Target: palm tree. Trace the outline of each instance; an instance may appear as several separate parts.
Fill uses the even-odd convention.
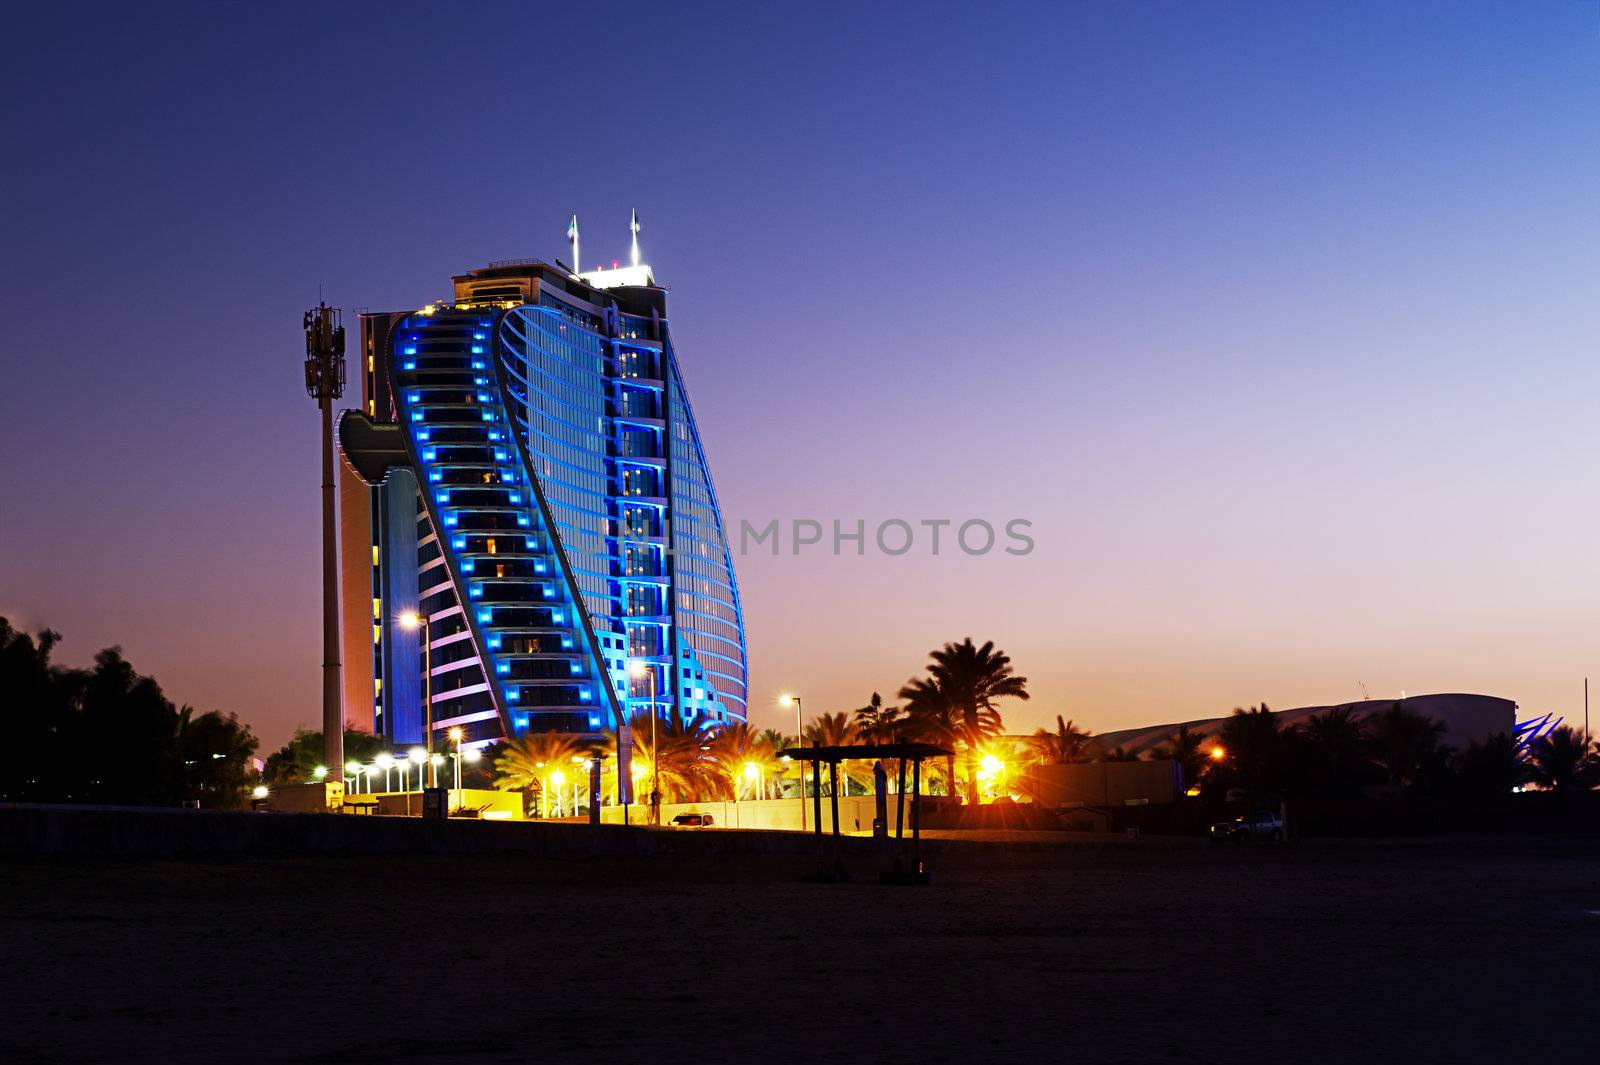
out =
[[[801,746],[800,738],[787,736],[778,729],[763,729],[760,735],[761,740],[773,750],[775,757],[779,752]],[[778,786],[777,797],[782,797],[782,781],[793,771],[798,772],[803,779],[803,764],[780,758],[776,759],[775,768],[770,777]]]
[[[786,735],[779,730],[769,728],[762,730],[759,738],[777,752],[798,746],[799,741]]]
[[[1054,732],[1041,727],[1035,730],[1030,742],[1039,761],[1049,764],[1067,764],[1085,761],[1086,744],[1092,735],[1089,731],[1077,727],[1073,721],[1064,719],[1059,713],[1056,717],[1057,725]]]
[[[664,801],[693,801],[703,798],[720,798],[730,796],[731,791],[709,755],[708,719],[700,713],[682,721],[672,715],[655,722],[656,742],[659,746],[659,766],[656,751],[652,745],[650,712],[645,710],[636,714],[632,722],[636,765],[643,765],[640,780],[651,780],[658,771]]]
[[[942,746],[952,751],[959,745],[959,727],[955,710],[943,692],[928,678],[910,680],[899,690],[898,697],[907,701],[907,715],[901,734],[908,739]],[[945,757],[946,795],[957,795],[957,781],[955,767],[955,757],[953,753]]]
[[[848,712],[842,711],[835,713],[824,713],[817,716],[805,726],[804,737],[808,744],[814,746],[844,746],[853,743],[856,738],[856,732]]]
[[[547,796],[550,777],[559,769],[564,775],[573,771],[573,758],[581,753],[578,744],[570,734],[552,733],[526,733],[507,740],[500,748],[494,764],[496,776],[494,783],[496,789],[536,794],[542,799]]]
[[[1354,715],[1351,707],[1336,707],[1310,717],[1298,728],[1300,736],[1304,741],[1315,772],[1320,776],[1320,784],[1330,792],[1341,793],[1358,784],[1364,765],[1363,751],[1368,742],[1364,726]]]
[[[753,794],[758,797],[757,781],[764,781],[781,773],[783,766],[776,749],[764,733],[758,733],[746,722],[732,722],[720,726],[712,732],[705,750],[707,758],[726,783],[730,791],[737,797],[741,780],[749,780]],[[751,766],[755,766],[755,779],[751,778]]]
[[[884,706],[881,695],[874,691],[867,705],[856,710],[852,721],[857,737],[864,742],[881,743],[894,742],[904,724],[904,713],[899,706]]]
[[[822,713],[805,726],[804,737],[809,746],[848,746],[857,742],[858,735],[850,714],[844,711],[834,713]],[[852,779],[860,783],[863,778],[859,762],[847,760],[840,763],[840,771],[844,778],[842,794],[848,794],[848,784]]]
[[[1191,732],[1185,723],[1156,751],[1158,757],[1175,761],[1181,767],[1185,788],[1197,785],[1207,763],[1206,738],[1204,734]]]
[[[1002,732],[1002,721],[996,701],[1007,697],[1029,699],[1026,678],[1015,674],[1009,658],[990,641],[979,647],[968,637],[958,644],[950,643],[930,653],[929,681],[952,710],[966,751],[969,802],[975,807],[979,801],[976,772],[979,749],[983,741]],[[901,691],[901,698],[910,698],[918,691],[912,685]]]
[[[1392,706],[1368,720],[1367,731],[1374,761],[1383,768],[1392,784],[1401,787],[1412,787],[1420,781],[1428,765],[1437,759],[1439,752],[1439,739],[1445,727],[1431,718],[1407,710],[1397,700]]]
[[[1454,774],[1457,785],[1468,796],[1483,798],[1497,798],[1509,795],[1513,789],[1530,780],[1530,768],[1512,737],[1502,732],[1468,743],[1454,761]]]
[[[1578,729],[1568,726],[1559,726],[1528,744],[1529,767],[1532,780],[1542,787],[1564,794],[1589,790],[1600,774],[1593,743]]]

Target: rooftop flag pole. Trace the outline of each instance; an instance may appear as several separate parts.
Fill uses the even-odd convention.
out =
[[[637,267],[640,263],[640,255],[638,239],[638,233],[641,228],[636,209],[633,209],[630,230],[632,234],[631,265]]]
[[[574,214],[569,224],[567,236],[572,245],[572,262],[575,271],[581,270],[581,260],[579,256],[579,231],[577,215]]]

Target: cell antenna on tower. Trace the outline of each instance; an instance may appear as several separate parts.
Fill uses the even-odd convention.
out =
[[[630,231],[632,235],[631,258],[631,266],[636,267],[640,265],[640,252],[638,240],[638,234],[641,227],[636,209],[633,209],[630,225]]]
[[[572,256],[571,261],[575,267],[582,262],[579,253],[579,228],[577,215],[573,214],[566,234],[572,246]]]

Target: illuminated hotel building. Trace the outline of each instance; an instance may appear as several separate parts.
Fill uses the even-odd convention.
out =
[[[652,689],[659,714],[716,723],[746,718],[748,684],[742,612],[723,522],[668,328],[665,293],[645,265],[581,274],[533,260],[497,264],[454,278],[454,299],[414,311],[361,314],[362,411],[347,411],[339,422],[343,637],[346,721],[403,746],[423,739],[423,633],[401,621],[410,611],[429,617],[434,736],[459,726],[471,745],[529,731],[597,734],[650,705]]]

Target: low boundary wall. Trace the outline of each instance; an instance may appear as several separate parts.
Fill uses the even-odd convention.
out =
[[[811,833],[710,828],[663,828],[548,821],[429,820],[340,814],[228,811],[96,806],[0,804],[0,857],[67,855],[94,856],[272,853],[337,854],[456,854],[505,852],[557,856],[764,854],[814,856],[818,849]],[[847,836],[840,841],[844,855],[877,856],[885,844],[869,838]],[[953,846],[974,846],[973,841],[924,840],[924,852],[931,855]],[[834,842],[825,836],[829,855]]]

